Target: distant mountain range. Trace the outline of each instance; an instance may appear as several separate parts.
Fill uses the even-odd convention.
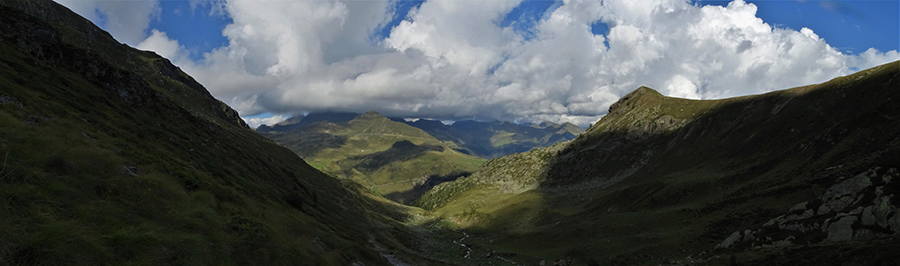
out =
[[[361,115],[356,113],[335,112],[333,113],[312,113],[306,116],[294,116],[284,121],[278,123],[270,127],[266,125],[260,125],[256,130],[260,132],[278,132],[276,131],[285,132],[304,127],[314,123],[323,121],[335,123],[346,123]]]
[[[421,129],[442,141],[454,143],[464,152],[480,157],[489,159],[516,153],[524,152],[536,148],[545,147],[561,142],[572,140],[585,130],[571,123],[556,124],[549,122],[544,122],[532,125],[526,125],[518,124],[507,121],[498,121],[486,122],[470,120],[456,121],[450,125],[434,120],[421,119],[411,122],[395,119]]]
[[[479,157],[488,159],[515,153],[523,152],[536,148],[549,146],[556,143],[572,140],[585,130],[571,123],[556,124],[549,121],[531,125],[518,124],[507,121],[484,121],[464,120],[456,121],[449,125],[437,120],[419,119],[411,121],[401,118],[389,118],[396,122],[404,123],[422,130],[460,152]],[[319,122],[325,121],[335,123],[342,123],[349,122],[360,114],[334,112],[336,113],[312,113],[305,116],[295,116],[272,126],[261,125],[256,131],[263,132],[286,132],[301,128]]]

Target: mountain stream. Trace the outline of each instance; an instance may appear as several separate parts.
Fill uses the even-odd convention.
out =
[[[469,259],[471,255],[472,251],[472,250],[469,246],[462,243],[462,241],[463,241],[469,237],[469,236],[465,231],[461,232],[463,233],[464,237],[458,240],[452,241],[456,244],[465,248],[466,250],[466,254],[464,257],[464,258]]]

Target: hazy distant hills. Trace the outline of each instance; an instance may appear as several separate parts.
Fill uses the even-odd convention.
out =
[[[387,265],[385,250],[408,261],[417,257],[401,245],[410,241],[410,232],[391,217],[402,217],[400,208],[365,195],[369,192],[352,183],[343,183],[312,168],[292,152],[250,130],[234,110],[212,97],[206,89],[168,61],[152,52],[140,51],[118,43],[110,35],[64,7],[50,1],[0,0],[0,265]]]
[[[447,142],[451,142],[459,146],[462,151],[483,158],[493,158],[515,153],[524,152],[536,148],[545,147],[557,143],[572,140],[585,130],[571,123],[557,124],[546,122],[534,125],[523,125],[505,121],[486,122],[470,120],[463,120],[447,125],[435,120],[420,119],[413,122],[404,122],[421,129],[438,139]]]
[[[387,118],[375,112],[369,112],[361,115],[344,113],[312,114],[305,117],[289,119],[273,126],[257,129],[262,134],[289,148],[314,166],[339,178],[349,178],[378,194],[384,195],[395,201],[408,203],[438,183],[469,174],[485,160],[458,152],[422,130]]]
[[[551,122],[544,122],[532,125],[518,124],[506,121],[487,121],[461,120],[448,125],[437,120],[421,119],[410,121],[400,118],[389,118],[394,121],[407,124],[420,129],[458,151],[471,155],[488,159],[515,153],[523,152],[536,148],[549,146],[556,143],[572,140],[585,130],[571,123],[556,124]],[[295,116],[271,126],[261,125],[256,131],[263,132],[285,132],[305,127],[317,122],[346,123],[357,117],[360,114],[336,112],[332,113],[312,113],[305,116]]]
[[[479,242],[472,246],[518,254],[522,261],[536,261],[549,258],[555,262],[593,265],[676,264],[783,264],[820,265],[824,264],[895,265],[900,258],[900,174],[900,62],[893,62],[824,83],[763,94],[719,100],[689,100],[666,97],[651,89],[640,87],[610,107],[610,113],[573,141],[491,160],[470,176],[438,185],[415,203],[462,227],[477,228]]]

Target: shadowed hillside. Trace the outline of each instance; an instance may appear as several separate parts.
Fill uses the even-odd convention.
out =
[[[526,262],[547,261],[582,264],[658,264],[667,262],[725,264],[731,261],[756,263],[778,261],[794,264],[819,264],[840,261],[871,265],[896,264],[899,228],[891,223],[897,209],[897,183],[892,181],[900,164],[900,140],[897,135],[900,112],[900,63],[894,62],[824,83],[764,94],[720,100],[698,101],[665,97],[650,88],[639,88],[611,106],[610,113],[572,142],[491,160],[471,176],[439,185],[415,203],[479,235],[474,240],[482,249]]]
[[[65,8],[50,1],[1,0],[0,5],[0,147],[0,265],[386,265],[400,258],[415,265],[434,263],[400,243],[414,243],[415,235],[398,221],[406,218],[406,210],[378,199],[352,183],[343,183],[312,168],[290,151],[248,129],[234,110],[212,97],[201,85],[156,53],[137,50],[116,42],[110,35]]]

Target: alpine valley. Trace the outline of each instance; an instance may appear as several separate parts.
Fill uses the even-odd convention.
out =
[[[585,130],[571,124],[541,123],[530,125],[499,121],[460,120],[448,125],[436,120],[391,118],[376,113],[311,113],[252,130],[235,110],[213,97],[203,86],[164,57],[121,44],[108,33],[64,7],[49,0],[0,0],[0,265],[899,265],[900,260],[900,177],[900,62],[893,62],[825,82],[763,94],[716,100],[691,100],[667,97],[648,87],[639,87],[611,106],[608,114]]]
[[[437,184],[472,174],[486,159],[517,152],[522,152],[572,139],[585,130],[571,123],[559,125],[547,122],[536,125],[520,125],[510,122],[484,122],[465,120],[446,125],[439,121],[420,119],[410,123],[401,118],[387,118],[373,111],[364,114],[342,113],[318,113],[293,117],[270,127],[262,124],[257,130],[264,135],[289,148],[317,168],[336,177],[354,180],[376,193],[400,203],[410,203]]]

